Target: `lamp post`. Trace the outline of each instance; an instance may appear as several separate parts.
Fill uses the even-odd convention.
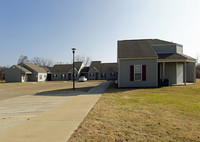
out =
[[[73,57],[73,90],[75,90],[75,83],[74,70],[74,55],[76,48],[72,48],[71,51],[72,49]]]

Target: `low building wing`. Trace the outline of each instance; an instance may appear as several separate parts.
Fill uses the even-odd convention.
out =
[[[163,60],[186,60],[195,61],[197,60],[189,56],[183,54],[175,53],[170,53],[168,54],[158,54],[158,59]]]
[[[59,65],[54,65],[50,70],[50,72],[55,73],[66,73],[70,72],[71,69],[72,71],[73,65],[73,64],[57,64]],[[74,67],[78,72],[81,68],[83,63],[81,62],[75,62],[74,65]]]
[[[28,74],[32,74],[32,72],[25,68],[19,65],[15,65],[12,67],[15,67],[19,69],[24,73]]]

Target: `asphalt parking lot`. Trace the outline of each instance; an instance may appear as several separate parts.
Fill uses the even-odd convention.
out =
[[[39,92],[49,91],[53,90],[66,89],[71,89],[72,87],[72,81],[51,81],[47,82],[35,82],[17,83],[1,83],[0,86],[0,101],[2,100],[11,98],[26,95],[34,95],[38,93]],[[100,81],[89,81],[85,82],[76,82],[75,86],[79,89],[81,88],[88,87],[93,87],[100,84],[102,82]]]

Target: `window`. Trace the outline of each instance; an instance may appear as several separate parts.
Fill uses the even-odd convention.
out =
[[[61,74],[61,79],[65,79],[66,77],[66,75],[65,74]]]
[[[94,76],[94,73],[90,73],[90,76]]]
[[[39,79],[41,80],[42,79],[42,75],[39,75]]]
[[[134,78],[135,76],[134,80],[137,81],[141,81],[142,79],[142,66],[140,65],[135,65],[134,72]]]
[[[106,73],[102,73],[101,76],[101,77],[105,78],[106,77]]]
[[[57,74],[53,74],[53,77],[56,78],[57,78]]]
[[[110,76],[115,76],[115,73],[110,73]]]
[[[146,81],[146,65],[131,65],[130,68],[130,81]]]

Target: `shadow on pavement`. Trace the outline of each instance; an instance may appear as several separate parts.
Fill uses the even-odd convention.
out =
[[[90,87],[83,87],[81,88],[75,88],[75,90],[71,89],[73,88],[66,89],[62,89],[47,91],[40,92],[35,94],[37,96],[74,96],[83,94],[87,94],[87,92],[92,88]]]
[[[108,82],[101,83],[100,85],[93,87],[87,87],[75,88],[75,90],[71,89],[73,88],[66,89],[62,89],[47,91],[40,92],[35,94],[37,96],[75,96],[80,95],[99,94],[103,94],[107,89],[112,82],[110,81],[106,81]]]

